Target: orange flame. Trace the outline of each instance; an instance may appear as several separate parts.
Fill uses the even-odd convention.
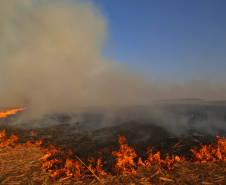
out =
[[[197,162],[201,162],[216,161],[223,160],[221,161],[226,161],[226,139],[224,138],[220,138],[218,135],[217,137],[217,142],[216,144],[206,145],[202,145],[202,143],[200,144],[201,148],[199,151],[196,151],[196,148],[191,150],[195,157],[196,161]]]
[[[86,174],[90,174],[89,169],[94,175],[95,173],[101,178],[108,174],[102,169],[101,158],[97,159],[97,161],[92,157],[88,160],[90,163],[87,171],[86,166],[80,159],[80,161],[72,159],[73,157],[73,152],[69,150],[68,152],[63,152],[60,148],[56,148],[53,144],[46,147],[42,147],[43,139],[39,139],[38,141],[32,141],[34,137],[30,137],[31,140],[27,141],[27,143],[18,143],[18,137],[14,135],[7,137],[5,129],[0,134],[0,148],[21,147],[39,147],[43,152],[43,157],[39,159],[44,163],[42,167],[44,171],[51,173],[53,178],[61,178],[68,177],[77,180],[84,178]],[[114,167],[115,172],[119,174],[128,173],[136,173],[136,171],[139,167],[148,168],[153,166],[157,166],[163,169],[171,170],[181,161],[185,161],[185,159],[176,155],[171,157],[168,156],[164,158],[162,157],[160,152],[153,153],[153,149],[148,149],[148,155],[147,159],[143,162],[141,158],[138,159],[135,149],[129,146],[125,142],[125,136],[119,136],[119,141],[120,147],[119,151],[113,151],[112,155],[116,157],[116,163]],[[195,162],[223,161],[226,161],[226,139],[217,136],[217,141],[210,145],[204,145],[200,144],[201,149],[192,149],[194,156]]]
[[[134,157],[135,159],[137,157],[137,153],[136,155],[134,148],[128,146],[128,144],[124,144],[125,140],[126,140],[124,136],[120,136],[119,134],[119,140],[120,148],[118,152],[113,150],[112,155],[117,157],[116,160],[116,162],[115,169],[117,173],[125,173],[130,172],[135,173],[135,167],[137,166],[134,161]]]
[[[101,163],[102,158],[99,158],[97,161],[97,163],[96,170],[99,176],[102,177],[106,175],[108,174],[103,170],[102,169],[102,163],[101,165],[102,161]]]
[[[17,109],[14,109],[3,112],[0,112],[0,118],[5,118],[10,116],[11,115],[18,113],[19,111],[26,110],[26,108],[21,108]]]
[[[13,135],[11,135],[9,139],[8,137],[7,139],[6,132],[4,129],[1,133],[0,131],[0,147],[4,148],[2,147],[8,148],[17,146],[18,148],[20,145],[15,143],[18,139],[17,136]]]
[[[130,172],[135,173],[136,171],[135,169],[139,167],[149,167],[158,165],[160,167],[169,170],[173,169],[177,164],[180,161],[184,161],[185,159],[181,157],[175,155],[173,155],[171,159],[168,155],[165,159],[161,159],[161,154],[162,153],[158,152],[154,154],[152,150],[153,149],[148,149],[148,157],[143,163],[141,158],[139,158],[137,164],[134,160],[137,156],[134,149],[133,148],[128,146],[128,144],[124,144],[125,140],[125,136],[119,136],[119,141],[120,147],[119,151],[113,151],[112,154],[113,155],[117,157],[116,160],[115,171],[118,173],[126,173]]]
[[[161,159],[161,154],[162,153],[158,152],[154,154],[152,151],[152,149],[149,149],[147,153],[148,153],[148,157],[146,161],[145,159],[145,164],[147,167],[154,166],[158,165],[159,166],[162,168],[164,168],[170,170],[174,168],[177,164],[178,162],[182,161],[186,160],[185,159],[176,155],[175,156],[173,155],[171,159],[168,155],[165,159]]]

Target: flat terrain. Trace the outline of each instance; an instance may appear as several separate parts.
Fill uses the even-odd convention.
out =
[[[0,183],[3,184],[226,184],[226,167],[225,160],[216,161],[210,160],[204,163],[198,163],[191,150],[196,147],[198,151],[201,148],[200,143],[207,145],[217,143],[216,133],[220,134],[221,137],[225,137],[224,122],[226,112],[224,105],[208,105],[204,104],[198,105],[193,104],[185,105],[173,104],[175,105],[156,105],[161,107],[161,116],[156,116],[160,109],[151,107],[136,107],[129,110],[115,111],[113,117],[102,115],[102,111],[94,112],[87,112],[82,115],[56,115],[35,122],[40,122],[41,127],[32,128],[27,126],[28,122],[16,126],[12,124],[19,115],[15,115],[8,118],[1,119],[0,132],[5,130],[6,135],[5,140],[0,140],[0,143],[6,143],[12,134],[18,137],[14,145],[4,146],[0,147]],[[115,171],[117,161],[116,156],[112,155],[112,151],[119,151],[121,146],[118,142],[120,136],[125,136],[127,146],[133,148],[137,156],[132,159],[135,163],[134,170],[123,173]],[[186,160],[177,163],[174,169],[170,170],[157,164],[149,167],[138,164],[139,156],[143,162],[148,158],[147,148],[152,148],[153,153],[161,152],[161,160],[176,155]],[[65,171],[58,175],[53,176],[54,170],[62,168],[66,166],[67,161],[66,157],[70,157],[73,162],[67,175]],[[96,168],[98,158],[101,158],[101,170],[107,174],[101,175]],[[47,150],[52,152],[50,156],[46,160],[41,160],[46,154]],[[34,143],[42,139],[42,144],[26,145],[27,141]],[[80,165],[79,170],[79,174],[73,166],[76,161]],[[47,163],[57,159],[61,160],[47,167]],[[171,128],[173,120],[179,128]],[[211,125],[211,121],[220,121],[219,125],[215,124]],[[53,145],[58,152],[54,153],[50,146]],[[186,120],[186,123],[179,124],[181,120]],[[174,130],[180,130],[177,135]],[[155,113],[155,116],[146,115]],[[128,164],[125,168],[131,169]],[[162,118],[165,113],[166,118]],[[169,125],[164,123],[169,121]],[[74,177],[76,173],[78,178]],[[207,125],[203,125],[206,121]],[[42,124],[46,125],[44,128]]]

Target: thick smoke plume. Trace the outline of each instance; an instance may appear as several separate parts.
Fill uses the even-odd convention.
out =
[[[57,113],[72,113],[83,108],[90,107],[108,107],[125,105],[148,104],[154,100],[165,99],[187,98],[224,99],[226,96],[226,91],[225,87],[211,85],[208,81],[191,81],[184,85],[172,84],[165,84],[161,82],[155,82],[138,75],[133,74],[124,66],[116,62],[113,62],[103,57],[101,52],[105,44],[108,35],[107,30],[107,20],[96,5],[88,1],[26,0],[2,0],[0,3],[0,106],[27,107],[26,116],[29,118],[37,118],[46,114]]]

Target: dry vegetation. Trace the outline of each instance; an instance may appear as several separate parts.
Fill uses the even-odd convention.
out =
[[[121,141],[121,147],[119,151],[114,153],[119,155],[121,151],[125,153],[121,161],[125,171],[120,171],[120,173],[114,173],[101,175],[99,172],[87,164],[80,162],[78,157],[79,164],[84,171],[81,171],[79,178],[74,178],[72,173],[68,173],[68,175],[63,177],[57,177],[53,178],[53,175],[50,169],[54,166],[50,166],[45,169],[43,168],[45,161],[41,160],[46,154],[42,147],[33,145],[23,144],[15,144],[15,139],[11,144],[9,143],[0,149],[0,180],[1,184],[27,184],[31,185],[40,184],[51,184],[55,185],[62,184],[132,184],[182,184],[203,184],[207,185],[212,184],[226,184],[226,164],[225,160],[208,162],[194,162],[184,161],[178,162],[174,169],[168,170],[163,169],[160,164],[157,164],[152,166],[142,165],[138,165],[138,163],[134,163],[132,158],[129,163],[127,159],[123,164],[122,160],[129,156],[136,157],[133,149]],[[7,137],[4,142],[13,137]],[[130,151],[126,153],[127,146]],[[117,164],[114,169],[117,169]],[[3,142],[3,136],[1,142]],[[130,169],[134,167],[134,170]],[[131,160],[133,164],[131,165]],[[55,159],[51,159],[50,161]],[[118,167],[120,169],[119,164]]]
[[[140,167],[133,173],[126,173],[119,175],[107,175],[103,177],[99,177],[100,181],[91,174],[87,175],[83,177],[79,180],[74,180],[69,176],[65,178],[59,179],[53,179],[50,173],[45,172],[42,168],[42,163],[39,158],[43,156],[43,154],[39,147],[22,147],[18,148],[4,148],[0,150],[0,178],[1,184],[11,184],[9,185],[18,184],[56,184],[54,185],[63,184],[142,184],[140,185],[149,184],[203,184],[207,185],[212,184],[226,184],[226,162],[221,161],[219,162],[197,163],[186,162],[182,162],[177,165],[175,169],[168,171],[160,168],[156,166],[154,167],[145,168]]]
[[[91,157],[87,159],[84,156],[81,160],[70,148],[62,148],[53,144],[54,138],[51,140],[36,136],[37,132],[31,131],[30,135],[23,134],[23,131],[12,127],[8,127],[7,132],[3,126],[0,130],[0,183],[12,185],[21,184],[31,185],[40,184],[44,185],[77,184],[108,184],[112,185],[125,184],[129,184],[133,185],[138,184],[142,185],[151,184],[201,184],[205,185],[216,184],[226,184],[226,139],[218,137],[210,144],[201,144],[197,147],[193,147],[190,151],[193,155],[190,159],[182,156],[162,154],[159,151],[154,153],[153,148],[147,150],[147,154],[145,159],[138,156],[134,148],[128,145],[125,137],[119,135],[118,142],[118,149],[110,151],[112,156],[105,157],[105,154],[99,151],[99,156]],[[185,146],[179,138],[179,142],[172,147],[174,148]],[[76,139],[63,141],[65,146],[70,146],[70,142],[76,141]],[[102,165],[101,158],[105,158],[105,164]],[[2,114],[3,118],[6,115]],[[110,168],[105,168],[110,165]]]
[[[46,177],[46,174],[45,174],[40,170],[42,166],[42,162],[39,160],[43,155],[43,154],[39,148],[31,147],[21,147],[17,148],[1,148],[0,151],[0,178],[1,184],[28,184],[33,181],[37,183],[37,184],[41,184],[42,180]]]

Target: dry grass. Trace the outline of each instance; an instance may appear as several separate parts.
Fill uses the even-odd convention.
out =
[[[32,185],[32,181],[34,181],[40,184],[46,175],[42,173],[41,168],[42,164],[39,158],[43,156],[43,154],[39,148],[29,147],[21,147],[17,148],[0,148],[0,183],[3,184],[8,184],[12,185],[21,184],[27,184],[31,183]]]
[[[118,176],[109,176],[105,181],[106,184],[114,185],[119,184],[121,185],[126,184],[142,185],[155,184],[163,185],[164,184],[177,185],[192,184],[197,185],[201,185],[222,184],[220,185],[226,184],[226,162],[221,162],[199,163],[197,164],[189,162],[182,162],[173,170],[169,171],[165,171],[161,170],[157,167],[153,167],[148,169],[144,168],[145,169],[140,169],[134,174],[130,173]]]
[[[161,170],[157,167],[145,168],[139,168],[136,173],[129,173],[121,175],[114,176],[109,174],[100,180],[105,184],[113,185],[124,184],[144,185],[147,184],[176,184],[180,185],[185,184],[193,184],[197,185],[200,184],[204,185],[217,184],[226,184],[226,162],[219,162],[198,163],[186,162],[180,162],[174,170],[168,171]],[[52,179],[50,174],[42,170],[42,163],[39,159],[43,156],[43,154],[39,147],[22,147],[18,148],[6,148],[0,149],[0,184],[20,185],[27,184],[33,185],[44,184],[45,180],[47,180],[47,184],[53,185],[68,184],[102,184],[92,175],[87,175],[82,179],[78,181],[73,180],[69,177],[61,179]]]

